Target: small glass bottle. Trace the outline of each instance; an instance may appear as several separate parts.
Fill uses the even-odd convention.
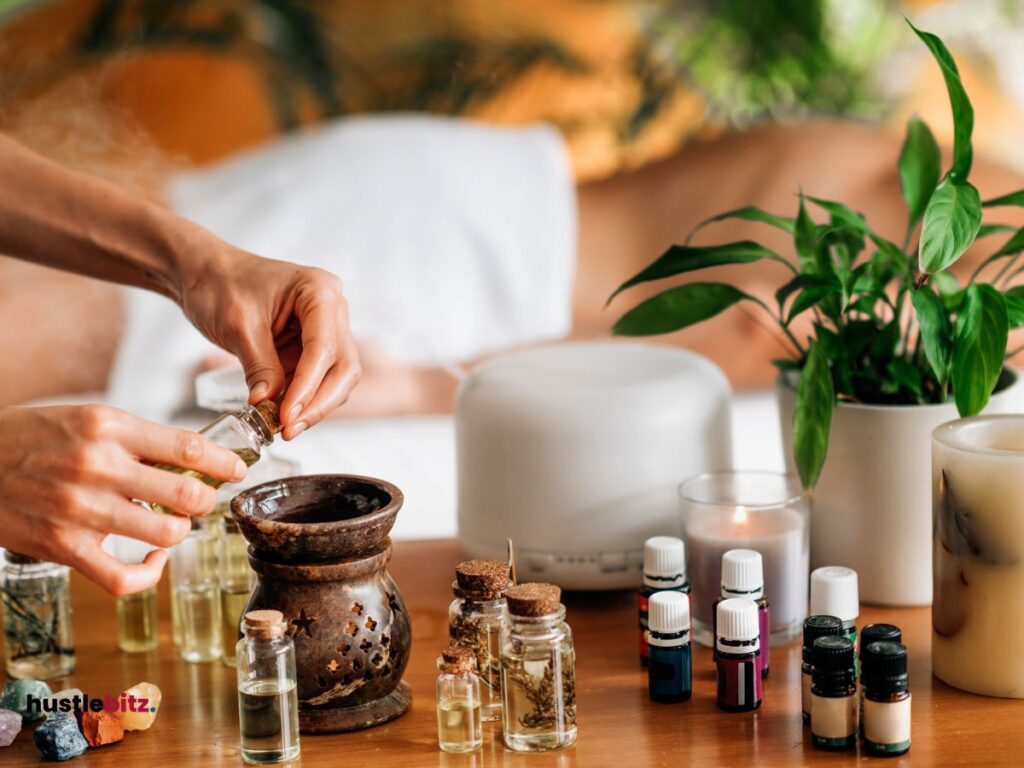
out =
[[[911,744],[911,696],[908,683],[908,663],[906,647],[898,642],[873,642],[862,652],[864,701],[863,720],[864,747],[869,754],[877,756],[899,756],[909,751]]]
[[[803,722],[807,726],[811,721],[811,695],[813,664],[813,648],[815,640],[820,637],[829,636],[839,636],[843,634],[842,622],[838,617],[825,615],[814,615],[806,618],[803,625],[802,663],[801,670],[802,686],[801,697]]]
[[[649,655],[646,634],[648,627],[648,607],[650,596],[661,591],[671,591],[690,595],[690,586],[686,577],[685,549],[683,541],[675,537],[662,536],[648,538],[644,546],[643,582],[638,594],[639,642],[640,661],[643,666],[647,666]]]
[[[690,699],[692,692],[692,653],[690,637],[690,605],[688,596],[677,592],[657,592],[649,599],[648,630],[649,663],[648,670],[649,694],[652,701],[666,703],[680,702]]]
[[[844,633],[855,646],[857,638],[857,621],[859,614],[859,597],[857,573],[851,569],[837,566],[826,566],[812,571],[810,578],[810,591],[809,614],[814,615],[831,615],[839,617],[843,623]]]
[[[762,702],[762,681],[760,659],[760,632],[757,604],[746,598],[731,598],[719,601],[715,609],[717,684],[717,702],[720,709],[731,712],[751,711],[760,707]]]
[[[545,751],[570,746],[575,743],[577,736],[575,680],[575,652],[570,628],[565,622],[565,608],[560,602],[561,591],[556,585],[529,583],[510,587],[505,594],[507,605],[507,626],[502,628],[500,644],[503,702],[502,725],[505,745],[511,750],[529,752]]]
[[[452,644],[470,648],[475,655],[482,696],[482,717],[484,721],[496,721],[501,719],[502,702],[499,642],[501,629],[505,621],[505,590],[510,586],[510,567],[508,562],[493,560],[471,560],[460,563],[456,568],[456,579],[452,586],[455,597],[449,608],[449,637]]]
[[[725,552],[722,557],[721,578],[721,594],[719,601],[738,597],[753,600],[758,608],[759,638],[760,650],[759,657],[761,679],[768,677],[769,671],[770,635],[770,612],[768,600],[764,590],[763,559],[759,552],[747,549],[736,549]],[[717,618],[717,612],[713,610],[713,618]]]
[[[218,534],[204,521],[194,517],[193,528],[185,539],[170,550],[170,579],[173,599],[177,610],[179,641],[178,647],[180,656],[188,662],[201,662],[215,660],[221,656],[221,626],[218,569]]]
[[[481,685],[476,673],[477,666],[476,657],[472,649],[464,646],[451,646],[443,652],[438,661],[439,674],[436,685],[436,694],[439,746],[442,751],[456,753],[471,752],[481,748],[483,741],[481,709]]]
[[[255,573],[248,563],[248,545],[234,519],[229,513],[220,518],[219,554],[218,561],[222,648],[222,662],[228,666],[235,666],[234,650],[239,638],[239,626],[255,582]]]
[[[68,567],[19,554],[8,550],[4,555],[4,563],[0,580],[0,596],[2,600],[6,672],[10,677],[21,679],[49,679],[65,676],[74,671],[76,659],[73,636],[69,573]]]
[[[864,707],[865,687],[864,678],[866,669],[871,663],[869,647],[876,642],[889,642],[900,643],[902,639],[902,631],[897,625],[876,623],[867,625],[861,629],[859,636],[859,652],[857,656],[860,667],[858,671],[861,681],[859,694],[860,698],[859,709],[860,713],[859,722],[859,728],[862,736],[864,731]]]
[[[820,637],[815,640],[813,648],[813,666],[811,698],[811,743],[814,748],[831,751],[847,750],[855,747],[857,734],[858,701],[854,660],[854,646],[846,635]]]
[[[273,401],[265,400],[253,406],[246,406],[240,410],[223,414],[199,431],[200,435],[217,445],[227,448],[237,454],[247,466],[253,466],[260,458],[262,449],[272,444],[275,436],[281,429],[277,406]],[[215,488],[219,487],[223,482],[197,472],[170,465],[156,465],[161,469],[195,477]],[[151,508],[165,512],[170,511],[157,504],[150,504]]]
[[[245,762],[263,764],[285,762],[297,758],[300,751],[295,649],[293,641],[286,633],[287,625],[281,612],[273,610],[260,610],[247,613],[242,624],[244,635],[237,643],[235,651],[238,687],[241,754]]]
[[[133,594],[121,595],[116,598],[116,605],[118,625],[117,645],[120,650],[130,653],[139,653],[154,650],[158,645],[157,618],[157,592],[155,586]]]

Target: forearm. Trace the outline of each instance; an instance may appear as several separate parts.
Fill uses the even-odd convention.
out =
[[[185,272],[184,255],[201,252],[205,242],[220,243],[203,229],[146,200],[134,197],[106,181],[66,169],[0,134],[0,254],[110,281],[153,290],[179,301]]]

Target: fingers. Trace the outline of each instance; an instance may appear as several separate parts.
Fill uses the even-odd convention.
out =
[[[189,517],[207,515],[216,507],[216,490],[195,477],[141,464],[134,464],[123,486],[118,489],[127,496],[149,502]]]
[[[169,548],[181,542],[188,534],[191,528],[191,520],[187,517],[160,513],[147,509],[142,505],[129,502],[112,494],[109,499],[104,500],[101,510],[87,521],[91,528],[101,533],[114,533],[140,540],[161,548]]]
[[[141,564],[124,564],[104,551],[97,544],[72,555],[67,564],[111,593],[117,595],[125,595],[141,591],[157,584],[167,559],[167,553],[160,549],[151,551]]]
[[[142,459],[157,463],[196,471],[206,476],[225,482],[237,482],[245,476],[246,467],[243,461],[232,452],[205,439],[196,432],[163,426],[125,414],[129,420],[125,433],[121,437],[121,442],[125,449]],[[181,490],[186,502],[198,492]],[[157,499],[144,499],[164,503]]]
[[[280,361],[275,343],[269,327],[250,329],[249,333],[243,333],[240,342],[240,347],[237,351],[243,367],[250,394],[250,402],[254,404],[264,399],[276,397],[284,388],[285,374]]]

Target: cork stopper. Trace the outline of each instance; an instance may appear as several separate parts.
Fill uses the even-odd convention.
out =
[[[475,673],[477,669],[477,661],[475,655],[471,649],[463,646],[449,646],[442,653],[438,661],[438,667],[444,674],[462,674]]]
[[[555,585],[543,583],[526,583],[509,587],[505,594],[509,613],[516,616],[527,617],[536,617],[548,615],[557,611],[560,607],[561,589]]]
[[[477,559],[463,562],[456,566],[456,579],[453,590],[458,597],[480,600],[494,600],[501,597],[510,584],[510,563],[496,560]]]
[[[275,435],[282,431],[282,427],[279,417],[279,409],[277,404],[271,400],[267,399],[259,402],[254,406],[257,412],[266,424],[270,432]]]
[[[275,610],[257,610],[248,612],[244,616],[246,633],[256,638],[271,638],[284,636],[286,628],[283,612]]]

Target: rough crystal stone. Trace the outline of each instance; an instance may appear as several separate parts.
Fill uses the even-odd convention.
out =
[[[11,745],[22,728],[22,717],[19,713],[9,709],[0,709],[0,747],[5,747]]]
[[[74,718],[66,713],[56,713],[36,728],[34,735],[34,743],[44,758],[51,760],[62,761],[81,755],[88,747],[87,741],[79,730]]]
[[[99,747],[104,745],[122,741],[124,737],[124,729],[120,720],[115,714],[105,711],[97,712],[89,711],[82,714],[81,723],[82,731],[90,747]]]
[[[85,695],[80,689],[74,688],[59,691],[46,698],[44,708],[48,716],[60,711],[62,711],[75,717],[80,720],[80,714],[79,707],[81,707]],[[71,702],[66,710],[61,709],[60,702],[66,700]],[[78,697],[78,707],[75,706],[75,698]]]
[[[45,682],[34,680],[12,680],[5,685],[0,696],[0,707],[12,710],[21,714],[25,721],[33,721],[41,719],[46,715],[41,706],[43,699],[51,695],[52,691]],[[29,706],[30,696],[33,702],[33,706]]]
[[[149,728],[155,720],[162,697],[161,691],[156,685],[146,682],[140,682],[123,692],[120,700],[125,702],[128,706],[127,711],[123,708],[117,712],[125,731],[145,730]],[[136,708],[141,707],[142,711],[131,711],[132,705]],[[145,705],[141,705],[142,698],[146,700]],[[127,698],[134,697],[134,702]]]

